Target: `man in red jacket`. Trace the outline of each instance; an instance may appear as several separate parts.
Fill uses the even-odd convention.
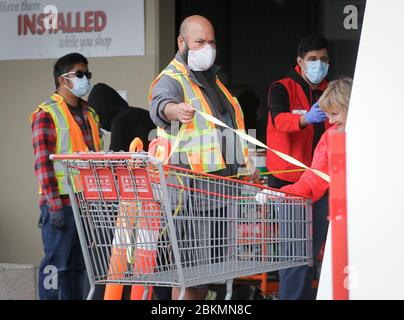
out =
[[[317,101],[329,84],[326,78],[329,66],[328,44],[324,38],[317,36],[307,36],[301,40],[298,49],[297,65],[287,77],[271,84],[268,96],[269,113],[267,129],[267,145],[271,148],[292,156],[306,165],[310,167],[314,150],[322,135],[329,126],[326,115],[319,107]],[[313,295],[311,288],[315,269],[306,267],[298,267],[280,271],[280,286],[279,297],[283,300],[311,299]],[[328,225],[327,217],[328,213],[328,199],[325,195],[321,200],[316,203],[313,208],[314,218],[313,224],[314,236],[313,251],[316,257],[326,236]],[[281,188],[287,185],[298,181],[303,172],[284,172],[269,176],[269,186],[275,188]],[[280,158],[269,150],[267,156],[267,167],[270,172],[294,170],[298,168]]]

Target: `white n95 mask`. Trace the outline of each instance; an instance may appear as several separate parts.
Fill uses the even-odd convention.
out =
[[[216,58],[216,49],[211,46],[211,45],[208,44],[202,48],[198,50],[189,50],[188,55],[188,65],[192,71],[205,71],[209,69],[214,63]]]

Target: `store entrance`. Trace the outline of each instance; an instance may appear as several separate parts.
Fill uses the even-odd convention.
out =
[[[352,0],[348,1],[334,0],[279,0],[255,1],[233,0],[176,0],[176,35],[183,19],[189,15],[198,14],[205,16],[213,23],[215,29],[218,49],[216,63],[222,67],[222,79],[237,97],[242,95],[241,100],[246,116],[246,122],[254,123],[257,133],[257,137],[265,143],[265,132],[267,117],[267,94],[268,86],[274,81],[283,77],[296,64],[297,48],[300,39],[309,34],[319,34],[327,38],[330,48],[331,66],[329,74],[329,79],[334,79],[342,75],[353,77],[354,73],[366,0]]]

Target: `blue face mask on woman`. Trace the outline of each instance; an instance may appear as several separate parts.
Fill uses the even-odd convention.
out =
[[[90,81],[87,77],[88,76],[84,75],[81,77],[76,76],[73,78],[66,77],[64,74],[64,78],[69,80],[72,82],[73,86],[74,87],[70,88],[66,86],[65,87],[70,90],[71,93],[77,97],[81,98],[86,95],[89,91],[91,86]]]
[[[309,81],[314,84],[318,84],[322,82],[327,75],[328,74],[329,64],[325,63],[320,60],[316,60],[318,61],[305,61],[306,65],[306,69],[305,72]]]

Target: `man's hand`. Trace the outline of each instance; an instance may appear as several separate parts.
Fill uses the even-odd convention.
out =
[[[164,112],[166,116],[169,121],[179,121],[182,123],[186,124],[192,122],[195,114],[195,109],[194,111],[193,107],[188,104],[184,103],[174,104],[176,103],[168,103],[165,108]]]
[[[318,102],[312,106],[311,110],[304,115],[304,119],[307,124],[319,123],[324,121],[328,118],[327,117],[326,113],[321,110],[319,106]]]
[[[195,115],[195,111],[193,107],[185,103],[181,103],[176,105],[177,111],[177,117],[180,122],[184,124],[186,124],[192,122]]]
[[[64,228],[65,224],[65,213],[63,209],[55,212],[51,212],[49,213],[52,227],[57,230],[61,230]]]

